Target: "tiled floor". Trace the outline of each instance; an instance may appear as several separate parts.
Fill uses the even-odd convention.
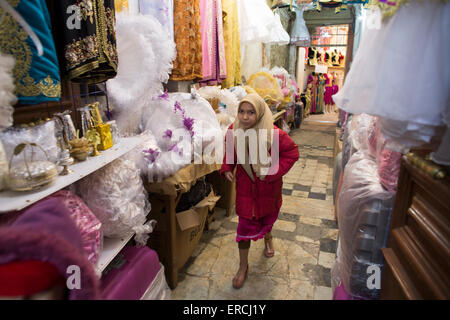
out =
[[[238,220],[236,214],[226,218],[224,210],[216,209],[216,219],[212,224],[209,231],[205,231],[193,255],[180,273],[178,286],[172,292],[172,299],[209,300],[242,299],[261,300],[268,299],[287,300],[308,299],[323,300],[332,298],[331,283],[331,268],[334,262],[337,243],[338,231],[335,219],[332,195],[333,153],[335,126],[304,121],[300,129],[293,130],[290,134],[299,147],[300,159],[283,179],[283,203],[278,219],[273,228],[274,246],[277,254],[272,258],[267,258],[263,255],[264,241],[252,242],[249,257],[249,274],[243,288],[237,290],[232,287],[232,279],[238,268],[239,258],[235,235]]]

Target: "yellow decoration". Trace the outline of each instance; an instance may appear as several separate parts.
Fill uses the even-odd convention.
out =
[[[115,6],[115,11],[117,12],[121,12],[123,11],[127,13],[129,12],[129,7],[128,0],[115,0],[114,4]]]
[[[100,134],[95,130],[92,129],[87,131],[85,135],[89,142],[93,147],[93,151],[92,156],[97,156],[101,154],[98,151],[98,146],[101,142]]]
[[[266,72],[261,72],[256,73],[252,75],[248,81],[248,85],[254,89],[263,99],[281,100],[283,99],[283,95],[279,86],[275,78],[270,74]]]
[[[106,150],[112,147],[113,145],[112,136],[110,126],[109,124],[102,124],[92,127],[99,133],[101,141],[99,145],[98,149],[102,151]]]

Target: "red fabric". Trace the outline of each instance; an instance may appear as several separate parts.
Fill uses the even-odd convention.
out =
[[[263,217],[274,213],[278,213],[282,203],[282,176],[286,174],[299,158],[299,154],[297,146],[287,133],[274,126],[274,130],[278,130],[279,134],[279,168],[271,175],[267,175],[265,181],[260,180],[255,174],[255,182],[252,181],[241,165],[237,165],[236,174],[236,214],[240,217],[251,219],[259,219]],[[226,164],[226,153],[225,153],[222,166],[220,172],[221,175],[228,171],[233,171],[236,164],[236,152],[234,152],[234,164]],[[228,129],[232,129],[232,124]],[[271,168],[269,172],[273,172]]]
[[[47,262],[32,260],[27,261],[17,261],[2,265],[0,265],[0,296],[8,297],[19,296],[28,296],[48,289],[60,283],[64,283],[64,279],[53,265]]]
[[[252,219],[248,219],[241,217],[239,217],[238,225],[237,229],[236,242],[253,240],[254,241],[264,238],[265,235],[272,230],[273,225],[276,221],[278,217],[278,210],[272,213],[257,220]]]

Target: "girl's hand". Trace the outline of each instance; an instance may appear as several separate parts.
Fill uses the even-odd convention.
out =
[[[234,174],[230,171],[228,171],[224,173],[225,178],[231,182],[234,182],[235,180]]]

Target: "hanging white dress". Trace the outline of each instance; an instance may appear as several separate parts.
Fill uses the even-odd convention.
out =
[[[312,3],[308,4],[298,5],[295,12],[296,14],[296,18],[293,26],[291,32],[291,44],[297,46],[308,47],[310,44],[310,35],[303,16],[305,10],[314,9],[314,5]]]
[[[389,20],[383,23],[379,29],[369,24],[363,35],[361,43],[343,87],[333,98],[339,108],[351,113],[366,113],[381,116],[382,130],[388,140],[395,142],[407,148],[416,147],[429,142],[438,132],[438,126],[443,125],[442,113],[450,107],[450,67],[447,62],[450,48],[450,4],[437,1],[423,1],[413,0],[410,4],[404,6]]]
[[[252,43],[283,44],[288,44],[290,40],[289,34],[284,29],[281,23],[280,17],[272,12],[272,11],[265,0],[241,0],[238,2],[239,8],[239,19],[241,44],[245,45]]]

